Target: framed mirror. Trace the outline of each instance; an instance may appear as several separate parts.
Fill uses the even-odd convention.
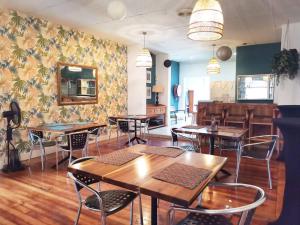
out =
[[[90,104],[98,104],[98,75],[97,73],[98,71],[96,67],[90,66],[81,65],[58,62],[57,67],[57,75],[58,97],[58,105],[67,105]]]
[[[274,76],[270,74],[257,74],[255,75],[238,75],[237,78],[237,99],[240,100],[273,100],[274,96]]]

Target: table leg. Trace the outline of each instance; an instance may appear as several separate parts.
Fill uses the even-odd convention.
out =
[[[215,147],[215,138],[214,136],[210,136],[210,149],[209,154],[214,155]],[[226,175],[230,176],[231,174],[231,173],[224,169],[219,170]]]
[[[157,198],[153,197],[151,197],[151,225],[157,225]]]

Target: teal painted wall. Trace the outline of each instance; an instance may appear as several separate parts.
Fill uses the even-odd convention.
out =
[[[170,104],[176,108],[177,111],[178,109],[179,100],[178,96],[177,99],[174,95],[173,89],[174,85],[178,85],[179,83],[179,74],[180,64],[178,62],[174,61],[172,61],[171,66],[171,95],[170,93],[171,99]]]
[[[149,87],[153,87],[156,83],[156,57],[155,55],[151,53],[152,59],[152,67],[151,69],[147,69],[147,70],[151,70],[151,84],[146,83],[146,86]],[[155,104],[155,93],[152,93],[151,95],[151,99],[147,99],[146,102],[148,104]]]
[[[237,47],[236,66],[236,74],[239,75],[264,74],[271,73],[272,71],[271,67],[273,55],[281,51],[281,43],[272,43],[270,44],[264,44],[244,46]]]

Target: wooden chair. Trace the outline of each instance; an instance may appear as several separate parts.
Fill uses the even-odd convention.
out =
[[[254,125],[255,126],[269,126],[271,131],[269,134],[273,135],[274,133],[273,117],[274,119],[275,117],[275,111],[273,105],[264,105],[260,106],[256,106],[255,108],[251,109],[250,109],[249,128],[249,137],[253,136]]]
[[[224,114],[224,108],[222,103],[210,103],[212,104],[208,104],[204,109],[203,115],[202,118],[202,125],[210,124],[214,117],[220,126],[223,122]]]
[[[230,106],[225,110],[224,126],[235,125],[240,125],[244,128],[246,128],[248,124],[247,125],[248,119],[248,108],[240,104],[234,104]]]

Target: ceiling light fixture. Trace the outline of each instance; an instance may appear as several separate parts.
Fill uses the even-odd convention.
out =
[[[150,52],[146,47],[145,49],[145,37],[147,33],[148,32],[144,32],[142,33],[144,36],[144,46],[142,50],[137,54],[136,63],[136,67],[140,67],[151,68],[152,66],[152,58]]]
[[[219,63],[217,59],[214,55],[214,47],[217,45],[213,44],[212,47],[213,45],[213,56],[209,61],[207,68],[207,73],[210,74],[220,74],[221,68]]]
[[[223,34],[224,22],[222,10],[219,2],[215,0],[198,0],[195,5],[191,16],[189,25],[188,38],[198,41],[213,41],[222,38]]]
[[[122,1],[111,1],[108,5],[107,9],[107,13],[111,19],[116,20],[124,20],[127,15],[127,9],[125,5]]]

